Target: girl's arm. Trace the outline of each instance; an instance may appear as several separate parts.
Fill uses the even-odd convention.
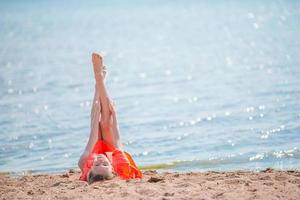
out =
[[[99,121],[101,110],[101,106],[99,100],[99,95],[96,89],[96,85],[95,87],[95,92],[92,107],[90,117],[91,117],[91,121],[90,125],[91,129],[90,130],[90,134],[89,139],[84,151],[79,160],[78,165],[80,168],[81,169],[82,169],[85,162],[91,152],[93,147],[101,135],[101,130],[99,127]]]
[[[112,123],[111,125],[113,136],[114,141],[116,149],[117,148],[123,150],[123,146],[121,141],[119,128],[117,118],[117,113],[115,105],[111,99],[109,102],[109,106],[112,118]]]

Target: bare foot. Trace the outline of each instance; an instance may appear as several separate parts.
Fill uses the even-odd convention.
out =
[[[100,54],[94,53],[92,55],[92,60],[93,64],[94,74],[96,79],[101,78],[105,78],[106,72],[106,68],[103,64],[103,58]]]

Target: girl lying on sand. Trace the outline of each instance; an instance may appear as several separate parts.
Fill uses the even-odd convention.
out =
[[[123,147],[120,138],[115,105],[109,97],[105,87],[105,82],[106,70],[103,64],[103,59],[99,54],[93,53],[92,58],[95,80],[96,80],[95,91],[91,113],[91,128],[89,140],[83,153],[79,160],[78,164],[82,173],[80,180],[86,181],[90,184],[96,181],[110,179],[115,175],[119,176],[123,179],[142,178],[142,174],[136,165],[130,154],[123,150]]]

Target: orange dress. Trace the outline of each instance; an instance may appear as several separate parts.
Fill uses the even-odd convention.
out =
[[[112,165],[115,172],[115,173],[123,179],[142,178],[142,174],[140,170],[139,170],[130,154],[124,151],[118,149],[108,144],[104,141],[102,140],[98,140],[96,144],[94,146],[92,151],[84,165],[80,180],[87,181],[87,175],[89,171],[93,165],[93,163],[95,156],[99,154],[104,154],[105,156],[105,152],[112,152]]]

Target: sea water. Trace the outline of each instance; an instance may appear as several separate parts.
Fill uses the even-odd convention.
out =
[[[110,1],[55,1],[0,1],[0,172],[24,173],[29,171],[35,173],[51,173],[77,167],[77,162],[86,145],[90,130],[90,113],[95,84],[91,62],[91,52],[97,51],[102,53],[109,72],[106,82],[109,94],[116,103],[120,130],[125,149],[132,154],[138,165],[144,168],[156,168],[169,171],[235,170],[240,169],[258,170],[268,167],[283,169],[300,168],[300,162],[300,5],[297,1]]]

